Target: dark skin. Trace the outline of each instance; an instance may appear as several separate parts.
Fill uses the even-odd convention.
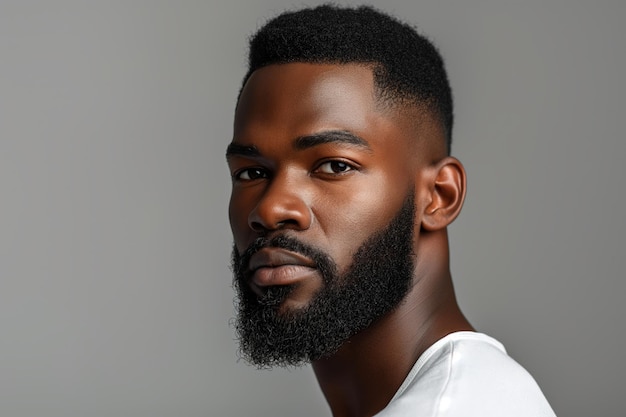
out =
[[[414,104],[390,105],[378,99],[371,66],[352,64],[342,65],[294,63],[264,67],[252,74],[241,94],[235,116],[234,137],[228,152],[228,163],[234,178],[229,213],[236,249],[242,253],[259,235],[288,235],[321,249],[330,255],[342,271],[350,267],[352,253],[370,236],[385,227],[399,210],[408,193],[415,194],[414,252],[416,256],[412,288],[399,306],[344,343],[337,353],[312,364],[319,383],[334,416],[371,416],[386,406],[420,355],[437,340],[454,331],[473,330],[461,312],[456,301],[450,276],[446,227],[456,218],[463,204],[466,182],[464,169],[460,162],[446,154],[444,133],[440,125],[427,110]],[[299,259],[292,261],[268,249],[267,259],[277,258],[251,276],[249,285],[257,292],[270,285],[293,285],[295,289],[279,308],[281,312],[305,307],[323,284],[320,275]]]

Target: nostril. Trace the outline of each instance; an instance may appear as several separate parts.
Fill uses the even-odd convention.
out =
[[[266,229],[260,222],[254,221],[250,223],[250,227],[253,231],[258,232],[262,232],[266,230]]]
[[[298,222],[295,220],[286,220],[284,221],[280,221],[276,222],[270,227],[265,225],[260,222],[256,221],[250,222],[250,228],[256,232],[263,232],[269,230],[275,230],[285,228],[291,226],[298,226]]]

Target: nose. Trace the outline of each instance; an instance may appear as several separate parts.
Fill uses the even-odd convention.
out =
[[[287,177],[274,176],[267,186],[256,206],[250,213],[248,219],[249,228],[257,232],[262,232],[283,229],[306,230],[311,226],[312,218],[312,214],[310,206],[307,201],[305,190],[298,184],[294,181],[290,181]]]

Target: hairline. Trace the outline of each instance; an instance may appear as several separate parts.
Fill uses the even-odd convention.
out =
[[[243,90],[254,73],[266,67],[293,64],[328,65],[344,66],[349,65],[355,65],[370,69],[372,76],[374,91],[374,96],[377,108],[381,111],[396,111],[401,114],[406,111],[427,112],[437,123],[444,133],[447,129],[441,113],[431,101],[433,100],[423,99],[408,95],[403,96],[399,94],[394,94],[389,88],[385,89],[383,86],[382,78],[386,69],[383,63],[376,61],[345,60],[335,59],[303,60],[298,59],[294,60],[274,61],[254,68],[254,70],[249,70],[244,77],[236,100],[235,111],[237,110]],[[444,140],[448,155],[450,152],[450,145],[444,135],[443,142]]]

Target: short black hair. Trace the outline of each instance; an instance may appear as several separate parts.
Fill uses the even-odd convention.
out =
[[[392,103],[409,101],[418,105],[423,105],[439,119],[445,132],[448,153],[452,142],[453,108],[452,93],[442,57],[433,43],[411,26],[370,6],[361,6],[357,8],[345,8],[330,4],[316,7],[286,12],[270,20],[251,37],[248,61],[248,71],[243,80],[244,85],[254,71],[268,65],[298,62],[343,64],[354,63],[372,64],[375,83],[381,98]]]

